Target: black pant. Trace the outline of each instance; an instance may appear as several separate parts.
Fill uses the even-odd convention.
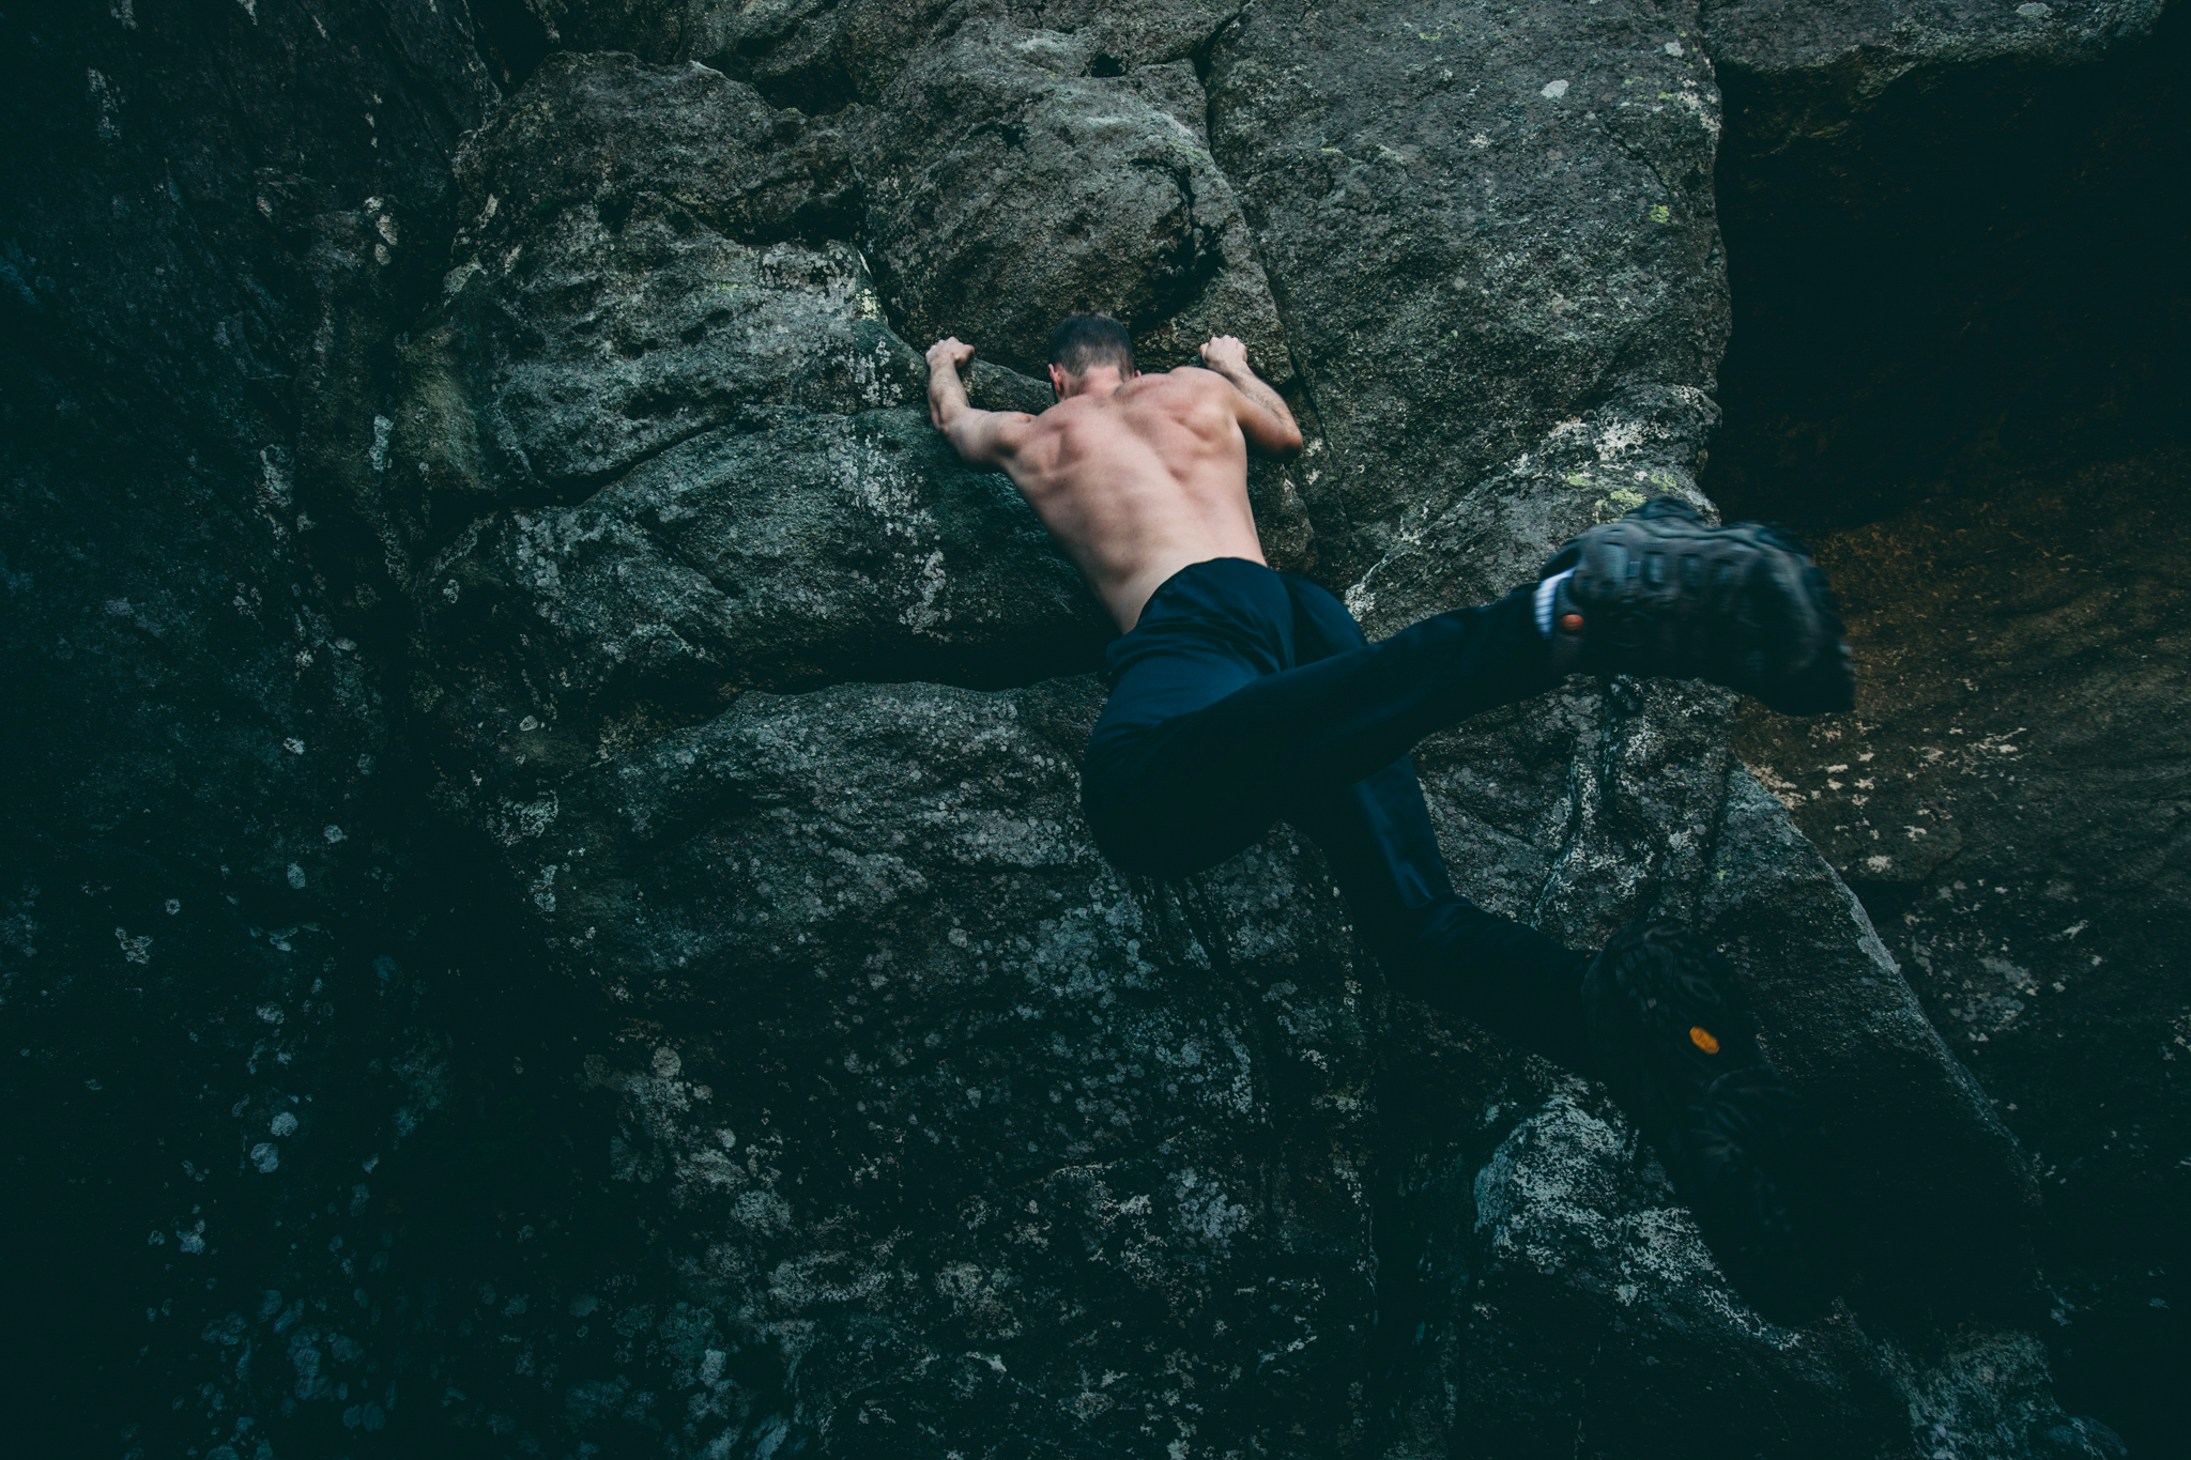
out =
[[[1543,692],[1555,682],[1527,587],[1492,605],[1438,614],[1371,645],[1339,599],[1309,580],[1237,557],[1191,564],[1166,581],[1148,601],[1135,628],[1112,643],[1104,663],[1111,694],[1084,757],[1082,801],[1099,848],[1123,872],[1170,878],[1206,868],[1254,843],[1279,819],[1288,820],[1321,847],[1364,939],[1398,985],[1567,1060],[1580,1029],[1578,990],[1585,959],[1534,930],[1476,907],[1452,889],[1408,752],[1425,735],[1477,712]]]

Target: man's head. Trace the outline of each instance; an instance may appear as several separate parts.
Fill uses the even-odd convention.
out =
[[[1098,314],[1078,314],[1067,317],[1056,327],[1050,339],[1049,372],[1057,398],[1063,400],[1100,384],[1114,385],[1137,375],[1131,337],[1126,327],[1114,318]]]

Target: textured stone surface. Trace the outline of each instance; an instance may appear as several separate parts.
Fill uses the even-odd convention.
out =
[[[2185,1200],[2183,1063],[2190,1004],[2179,953],[2191,928],[2183,859],[2184,755],[2174,723],[2185,692],[2174,571],[2186,534],[2152,484],[2181,472],[2181,454],[1990,487],[1983,505],[1950,497],[1830,539],[1824,548],[1849,597],[1854,625],[1874,647],[1857,716],[1837,734],[1745,720],[1739,744],[1809,835],[1860,891],[1933,1020],[1945,1032],[2038,1160],[2048,1213],[2041,1246],[2084,1383],[2126,1390],[2126,1429],[2166,1422],[2135,1399],[2138,1376],[2155,1376],[2181,1350],[2182,1273],[2170,1217]],[[2005,511],[2022,525],[2016,540],[1986,536],[1985,525]],[[1943,639],[1961,648],[1951,662],[1932,647]]]
[[[1063,311],[1076,307],[1113,314],[1132,327],[1145,369],[1196,362],[1195,347],[1214,333],[1238,334],[1280,385],[1289,378],[1276,312],[1231,188],[1210,155],[1203,125],[1206,103],[1189,62],[1146,65],[1117,76],[1094,75],[1096,40],[970,21],[898,77],[878,102],[859,167],[868,202],[863,231],[893,320],[911,340],[960,333],[1024,374],[1043,375],[1048,331]]]
[[[1102,863],[1077,823],[1074,760],[1101,696],[1076,679],[1003,694],[923,686],[848,686],[795,697],[751,696],[714,722],[566,782],[558,818],[514,850],[531,861],[555,957],[664,1021],[664,1043],[627,1082],[633,1107],[619,1174],[669,1183],[679,1214],[664,1238],[692,1264],[689,1282],[737,1351],[763,1351],[800,1376],[800,1420],[844,1445],[933,1451],[1072,1433],[1097,1450],[1157,1449],[1200,1434],[1269,1433],[1307,1450],[1342,1454],[1359,1443],[1358,1353],[1374,1319],[1362,1162],[1365,1011],[1341,925],[1295,911],[1333,902],[1316,870],[1276,844],[1189,893],[1127,886]],[[1213,965],[1181,896],[1218,909],[1224,944]],[[1269,1375],[1286,1398],[1238,1386],[1246,1372]]]
[[[1473,481],[1524,451],[1559,423],[1619,389],[1707,385],[1726,329],[1709,172],[1719,101],[1708,62],[1681,38],[1694,32],[1693,12],[1629,6],[1564,7],[1546,11],[1457,4],[1406,17],[1365,6],[1256,5],[1219,41],[1209,65],[1213,147],[1245,203],[1325,445],[1304,490],[1332,571],[1351,579],[1380,556],[1409,512],[1443,507]]]
[[[1070,308],[1124,312],[1156,366],[1236,332],[1300,408],[1311,449],[1251,484],[1273,553],[1342,591],[1373,632],[1505,590],[1575,530],[1663,491],[1696,501],[1729,314],[1712,183],[1720,110],[1707,33],[1761,89],[1879,54],[1872,12],[1822,11],[1811,39],[1690,6],[1089,5],[559,0],[378,9],[349,26],[245,5],[183,21],[141,1],[22,33],[39,83],[14,104],[66,165],[10,184],[8,378],[10,666],[38,704],[86,710],[8,725],[29,811],[8,848],[0,993],[23,1052],[9,1093],[52,1120],[18,1144],[21,1243],[69,1230],[26,1331],[86,1357],[59,1392],[60,1452],[1297,1455],[2110,1455],[2113,1441],[2054,1400],[2031,1265],[2030,1171],[1984,1094],[1947,1051],[1848,888],[1729,749],[1729,698],[1687,686],[1582,683],[1434,739],[1420,757],[1441,837],[1465,891],[1582,946],[1648,911],[1691,918],[1729,947],[1791,1073],[1822,1105],[1854,1265],[1849,1306],[1800,1331],[1765,1324],[1726,1286],[1647,1149],[1593,1086],[1393,993],[1357,952],[1317,855],[1287,831],[1183,884],[1123,880],[1094,853],[1076,807],[1078,753],[1100,704],[1101,613],[1001,478],[956,464],[926,426],[918,348],[949,331],[983,347],[976,400],[1039,409],[1042,332]],[[2029,16],[1942,10],[1894,41],[1943,74],[2015,60]],[[2062,7],[2063,58],[2103,54],[2145,11]],[[1871,104],[1862,86],[1800,99],[1821,130]]]
[[[438,323],[412,344],[405,374],[411,390],[391,426],[389,465],[404,480],[398,502],[425,497],[433,530],[466,522],[473,499],[559,500],[581,492],[706,429],[776,409],[875,406],[906,390],[906,361],[892,358],[859,298],[865,282],[850,250],[826,246],[823,230],[843,218],[848,175],[834,133],[772,109],[746,88],[700,67],[648,67],[614,54],[603,58],[557,56],[456,158],[460,228]]]
[[[708,0],[690,0],[706,18],[709,34],[692,52],[751,80],[767,94],[796,101],[808,110],[831,110],[852,100],[875,100],[921,55],[923,40],[949,33],[968,20],[979,26],[1000,22],[1019,30],[1047,32],[1051,48],[1085,55],[1081,71],[1114,78],[1135,68],[1191,60],[1243,7],[1234,0],[958,0],[796,0],[735,8]],[[972,59],[980,71],[1013,65],[1010,55],[995,53]]]
[[[346,612],[336,552],[299,431],[376,358],[396,315],[416,309],[416,226],[430,233],[456,140],[494,98],[459,15],[408,4],[300,7],[124,5],[12,9],[0,23],[0,90],[18,160],[0,180],[0,598],[7,690],[0,723],[7,829],[0,836],[0,1008],[10,1120],[0,1235],[13,1255],[3,1283],[15,1444],[59,1454],[202,1453],[252,1432],[328,1452],[385,1418],[409,1356],[403,1296],[380,1258],[390,1222],[380,1167],[432,1113],[449,1027],[420,1012],[432,966],[392,891],[431,853],[374,622]]]
[[[1867,905],[1922,1002],[2038,1161],[2046,1206],[2036,1241],[2052,1295],[2049,1334],[2066,1396],[2118,1424],[2135,1453],[2167,1453],[2178,1426],[2163,1396],[2191,1353],[2172,1211],[2182,1204],[2187,1113],[2174,1040],[2183,1009],[2181,787],[2171,581],[2182,538],[2165,486],[2182,471],[2187,301],[2175,266],[2191,239],[2183,213],[2151,204],[2185,168],[2191,28],[2179,7],[2152,25],[2152,7],[2115,13],[2139,43],[2102,52],[2074,7],[2055,7],[2057,21],[1983,63],[1917,66],[1874,88],[1832,135],[1788,136],[1763,126],[1777,82],[1748,98],[1739,77],[1721,173],[1738,311],[1722,397],[1729,419],[1706,482],[1732,510],[1775,515],[1820,535],[1870,649],[1855,718],[1837,730],[1745,720],[1738,745]],[[1864,72],[1854,59],[1813,75],[1845,88]]]

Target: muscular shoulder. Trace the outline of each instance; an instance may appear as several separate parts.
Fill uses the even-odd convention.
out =
[[[962,459],[977,465],[1007,466],[1030,441],[1037,418],[1022,412],[1000,412],[962,408],[941,425],[945,435]]]
[[[1231,387],[1220,374],[1202,368],[1182,366],[1160,374],[1144,375],[1134,382],[1135,404],[1151,407],[1165,414],[1184,418],[1205,411],[1223,402]]]
[[[1165,381],[1184,391],[1206,395],[1232,389],[1228,381],[1217,372],[1198,366],[1181,366],[1156,377],[1146,377]]]

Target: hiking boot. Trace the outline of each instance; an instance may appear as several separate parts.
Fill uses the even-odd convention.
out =
[[[1679,499],[1662,496],[1578,536],[1547,564],[1540,579],[1573,567],[1553,599],[1553,655],[1557,669],[1705,679],[1744,691],[1783,713],[1807,715],[1853,707],[1853,670],[1841,620],[1823,574],[1792,536],[1755,522],[1715,528]]]
[[[1800,1322],[1821,1312],[1831,1298],[1816,1246],[1806,1238],[1795,1198],[1816,1177],[1812,1135],[1795,1092],[1761,1051],[1728,964],[1700,935],[1669,924],[1635,924],[1616,935],[1588,967],[1581,990],[1586,1028],[1602,1077],[1663,1162],[1728,1277],[1761,1314],[1780,1322]]]

